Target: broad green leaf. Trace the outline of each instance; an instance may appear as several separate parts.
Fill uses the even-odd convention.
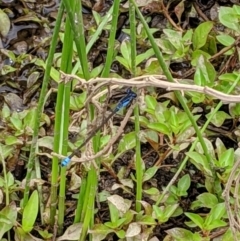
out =
[[[4,118],[8,118],[11,114],[10,107],[9,109],[8,105],[4,102],[1,112],[1,117]]]
[[[125,238],[125,231],[122,229],[118,231],[115,231],[116,235],[121,239]]]
[[[155,109],[157,105],[157,103],[156,98],[153,97],[149,95],[146,95],[145,100],[145,102],[147,106],[147,108],[154,110],[155,110]]]
[[[196,28],[193,34],[193,46],[195,50],[198,49],[199,49],[205,45],[207,40],[208,35],[211,30],[213,27],[213,22],[208,21],[201,24]]]
[[[157,219],[161,217],[163,215],[164,207],[158,207],[157,205],[153,205],[152,207],[154,212],[155,212],[155,214],[157,218]]]
[[[216,219],[217,220],[212,220],[212,222],[204,228],[206,229],[204,230],[208,230],[211,231],[211,230],[227,226],[229,224],[227,223],[226,222],[222,220]]]
[[[7,175],[7,183],[8,187],[12,186],[14,183],[14,177],[12,173],[10,172],[8,172]]]
[[[143,225],[156,225],[156,222],[154,218],[149,215],[144,215],[143,217],[138,220],[138,222],[142,224]]]
[[[191,218],[192,222],[196,225],[201,229],[202,229],[204,224],[204,220],[200,215],[193,213],[186,212],[184,213],[190,220]]]
[[[212,208],[218,204],[218,200],[216,196],[214,194],[208,193],[203,193],[197,196],[197,200],[193,202],[192,203],[191,208],[194,209],[204,207],[208,208]]]
[[[8,145],[12,145],[16,144],[19,145],[23,145],[23,141],[22,140],[17,138],[17,137],[9,135],[9,137],[8,135],[5,139],[5,144]]]
[[[13,227],[13,222],[4,215],[0,213],[0,228],[1,226],[0,231],[0,239],[2,239],[3,235]]]
[[[71,110],[75,110],[76,111],[81,109],[85,104],[86,99],[87,95],[86,91],[84,91],[84,92],[80,94],[76,94],[76,93],[70,97],[70,108]]]
[[[215,143],[216,149],[216,151],[218,159],[220,159],[221,155],[227,150],[224,144],[220,138],[217,138]]]
[[[179,206],[178,202],[177,204],[169,205],[168,204],[164,210],[164,216],[169,219],[174,213],[178,207]]]
[[[151,49],[149,49],[145,52],[136,56],[136,66],[140,64],[142,62],[147,60],[152,56],[154,55],[154,51],[151,47]]]
[[[131,67],[132,66],[128,64],[131,63],[124,58],[120,56],[116,56],[116,60],[121,64],[128,70],[130,71]]]
[[[225,46],[229,46],[233,44],[235,41],[235,39],[234,38],[230,36],[225,34],[220,34],[222,35],[217,35],[216,37],[219,42]]]
[[[232,148],[227,149],[224,153],[223,153],[220,155],[219,160],[220,167],[226,167],[230,168],[228,167],[232,168],[234,164],[235,160],[234,159],[234,149]]]
[[[194,77],[194,82],[198,85],[203,86],[207,86],[211,87],[214,85],[214,81],[216,77],[216,72],[212,64],[201,55],[198,60]]]
[[[144,190],[144,194],[145,193],[149,195],[159,195],[160,193],[158,189],[153,187],[150,188],[146,190]]]
[[[101,15],[97,12],[93,10],[92,13],[95,21],[97,25],[99,25],[102,19],[101,20]]]
[[[203,51],[199,49],[195,50],[192,54],[192,57],[191,62],[192,66],[196,66],[198,62],[198,60],[201,55],[204,56],[205,60],[206,58],[207,60],[211,58],[211,55],[210,54]]]
[[[167,38],[170,42],[175,48],[177,50],[182,47],[181,41],[182,39],[182,32],[169,29],[165,29],[163,30],[164,34],[168,37]]]
[[[39,204],[38,192],[35,189],[31,195],[26,206],[23,211],[22,223],[22,227],[23,229],[26,233],[30,232],[33,228],[38,214]]]
[[[171,131],[167,125],[162,123],[150,123],[146,126],[151,129],[159,132],[163,134],[165,134],[169,136],[171,135]]]
[[[10,205],[4,207],[0,212],[0,239],[2,239],[3,235],[12,228],[15,224],[17,217],[17,210],[16,205],[13,201]]]
[[[131,149],[135,147],[136,143],[135,134],[135,132],[131,132],[124,135],[124,136],[121,140],[118,146],[118,151],[120,152],[124,152]]]
[[[238,32],[239,34],[240,30],[239,19],[239,14],[237,14],[236,9],[234,9],[230,7],[220,7],[219,14],[219,21],[225,26],[229,28]]]
[[[128,63],[129,67],[131,67],[131,49],[130,42],[127,40],[126,40],[122,42],[120,49],[121,53],[123,57]]]
[[[115,231],[109,228],[103,224],[96,224],[89,230],[89,234],[90,232],[93,238],[93,240],[104,240],[106,236],[110,233],[114,232]]]
[[[0,11],[0,34],[4,37],[6,37],[10,29],[10,25],[11,25],[8,15],[3,11],[2,10],[1,8]]]
[[[223,217],[226,213],[226,208],[225,203],[219,203],[213,207],[210,212],[205,221],[205,224],[208,225],[210,224],[215,220],[223,218]]]
[[[52,136],[45,136],[43,137],[38,139],[37,142],[39,147],[45,147],[51,150],[53,150],[53,143],[54,139],[53,141],[54,137]]]
[[[211,123],[215,125],[217,127],[221,127],[226,119],[232,119],[232,117],[225,112],[223,111],[218,111],[213,117],[211,120]],[[208,119],[210,115],[211,117],[211,113],[208,113],[206,116]]]
[[[207,161],[206,157],[203,155],[196,152],[187,152],[186,154],[190,159],[191,162],[201,171],[209,175],[210,176],[212,176],[212,172],[210,166],[210,165]]]
[[[209,155],[210,153],[211,158],[215,160],[216,159],[215,154],[215,150],[211,141],[208,139],[204,137],[203,139],[208,150]],[[200,142],[199,141],[196,145],[196,146],[195,150],[199,153],[204,154],[204,151]]]
[[[104,67],[104,64],[101,64],[91,70],[91,74],[90,72],[91,78],[98,78],[96,77],[100,76],[101,73]]]
[[[164,231],[167,233],[173,238],[174,238],[174,241],[203,241],[201,235],[198,233],[193,233],[190,231],[186,229],[180,228],[174,228]]]
[[[5,158],[9,156],[13,151],[14,150],[13,146],[6,145],[2,145],[0,142],[0,163],[2,160],[3,162],[2,157]]]
[[[117,227],[115,223],[116,223],[119,218],[119,211],[115,205],[113,205],[110,201],[109,204],[108,203],[110,214],[111,222],[106,222],[105,225],[111,228],[115,228]]]
[[[34,108],[31,108],[31,110],[27,112],[27,113],[24,119],[23,120],[24,126],[25,128],[28,127],[32,129],[33,131],[34,127],[36,118],[36,110],[38,109]]]
[[[23,126],[22,124],[22,120],[19,118],[11,116],[10,118],[11,122],[17,131],[18,130],[22,130]]]
[[[191,182],[191,180],[189,174],[184,175],[183,178],[182,176],[178,182],[177,186],[178,188],[178,193],[180,196],[185,195],[187,195],[187,191],[190,186]]]
[[[156,173],[159,168],[156,166],[152,166],[154,167],[151,167],[144,172],[143,178],[143,182],[150,180]]]

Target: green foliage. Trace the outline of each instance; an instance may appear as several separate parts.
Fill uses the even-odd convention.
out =
[[[16,225],[17,217],[17,208],[15,203],[11,203],[10,205],[4,207],[0,212],[0,239],[2,239],[3,235],[8,231],[14,226]]]
[[[129,41],[127,40],[126,40],[122,42],[120,47],[120,51],[122,55],[122,57],[120,56],[116,56],[116,60],[120,63],[130,72],[132,72],[131,53],[131,46]],[[137,66],[143,62],[144,60],[149,59],[152,55],[153,57],[154,53],[153,49],[148,49],[147,51],[143,53],[136,56],[136,66]],[[137,75],[139,75],[141,74],[141,70],[142,69],[138,68],[138,71]]]
[[[114,234],[121,240],[130,239],[139,240],[143,237],[150,238],[156,226],[160,226],[173,218],[184,214],[189,220],[186,224],[192,231],[178,227],[166,231],[169,238],[176,241],[189,240],[209,241],[213,230],[226,226],[228,221],[225,206],[222,202],[222,193],[225,188],[239,152],[237,145],[239,138],[229,134],[239,135],[238,119],[240,115],[240,103],[229,105],[229,114],[224,107],[216,112],[218,100],[206,94],[194,92],[185,92],[183,97],[177,99],[172,93],[163,94],[146,83],[142,91],[138,100],[140,112],[135,111],[135,117],[130,120],[140,124],[141,130],[133,129],[122,134],[121,139],[116,147],[114,146],[110,155],[97,158],[94,169],[92,163],[79,164],[87,175],[77,176],[78,167],[70,167],[68,174],[73,182],[75,175],[81,185],[78,199],[81,212],[76,212],[79,222],[69,226],[59,240],[87,240],[86,235],[90,233],[92,240],[103,240]],[[19,68],[4,64],[1,69],[1,76],[7,76],[24,70],[24,62],[29,58],[29,63],[48,71],[52,79],[59,83],[59,68],[64,61],[68,62],[62,70],[75,73],[86,80],[100,76],[109,77],[114,61],[124,68],[123,72],[111,74],[118,77],[133,76],[140,76],[146,74],[163,74],[167,75],[149,35],[155,34],[154,42],[164,55],[160,59],[166,66],[187,62],[194,71],[193,81],[195,85],[214,88],[228,94],[229,90],[239,78],[239,73],[230,69],[238,62],[236,38],[240,32],[240,6],[221,7],[219,11],[219,22],[227,28],[223,30],[217,29],[214,22],[207,21],[202,23],[195,29],[180,31],[167,25],[159,33],[159,28],[148,29],[136,18],[137,53],[134,60],[133,32],[127,29],[123,31],[132,37],[120,43],[114,39],[117,31],[116,22],[119,15],[119,5],[114,0],[114,5],[103,15],[93,11],[94,24],[83,29],[83,24],[72,25],[75,35],[75,45],[72,50],[74,56],[56,52],[54,66],[28,54],[17,55],[13,51],[1,49],[1,53],[17,64]],[[17,239],[30,240],[39,213],[40,187],[34,191],[22,210],[21,227],[17,223],[17,207],[15,203],[8,204],[9,198],[19,200],[17,193],[20,183],[14,179],[13,173],[5,171],[5,165],[14,155],[15,149],[27,156],[36,121],[40,121],[40,128],[44,126],[50,127],[51,119],[33,107],[20,112],[12,111],[5,103],[0,113],[1,121],[7,128],[1,128],[0,156],[4,178],[0,176],[0,190],[6,197],[6,205],[0,212],[0,240],[13,227]],[[75,143],[67,142],[68,120],[65,111],[67,104],[63,99],[70,100],[70,108],[72,112],[80,111],[85,107],[88,93],[83,87],[82,92],[65,95],[61,95],[64,114],[60,113],[62,120],[59,130],[59,134],[64,128],[66,143],[55,147],[58,152],[68,146],[73,150],[84,138],[78,138]],[[58,211],[59,233],[63,233],[64,221],[66,170],[61,170],[61,176],[59,180],[59,167],[57,158],[53,162],[51,200],[51,209],[56,209],[51,214],[53,222],[57,209],[56,205],[58,181],[61,182]],[[106,202],[109,219],[95,224],[94,214],[101,211],[94,207],[95,198],[99,176],[108,170],[116,180],[110,189],[99,192],[99,202]],[[106,38],[105,33],[110,33],[106,61],[104,53],[102,63],[90,63],[92,47],[100,40]],[[38,138],[38,147],[41,151],[46,152],[53,149],[53,138],[45,133]],[[188,113],[189,109],[195,122],[199,120],[199,130],[202,121],[209,121],[215,127],[220,128],[214,132],[206,131],[200,135]],[[94,151],[100,150],[109,143],[111,136],[99,134],[93,141]],[[139,149],[140,141],[152,147],[157,156],[157,165],[149,161],[148,155]],[[159,174],[167,182],[163,173],[166,169],[172,174],[177,172],[177,177],[170,186],[159,186]],[[196,200],[191,200],[190,211],[183,212],[189,207],[185,204],[192,186],[198,191],[204,187],[204,192],[197,195]],[[128,165],[121,166],[116,162],[133,149],[137,149],[128,161]],[[225,63],[228,68],[219,74],[223,58],[228,59],[234,52],[236,59]],[[43,239],[51,239],[53,235],[45,229],[37,231]],[[229,119],[232,124],[230,133],[221,132],[222,127]],[[64,46],[69,36],[65,33],[58,33]],[[221,241],[234,239],[229,230],[223,236]],[[191,180],[199,172],[204,177],[197,183]],[[85,115],[81,115],[81,131],[86,125]],[[183,155],[190,159],[190,163],[181,165]],[[181,27],[181,14],[174,8],[175,13]],[[234,141],[231,147],[225,144],[226,137]],[[207,153],[200,140],[193,145],[194,139],[202,137]],[[124,197],[111,194],[119,188]],[[89,118],[96,117],[91,104]],[[34,71],[32,77],[38,79],[40,75],[38,71]],[[81,15],[77,14],[73,19],[81,21]],[[70,85],[60,83],[65,88],[70,90]],[[233,94],[238,94],[239,83]],[[145,23],[150,23],[152,17],[148,17]],[[204,207],[205,215],[198,211]],[[157,204],[160,195],[165,197]],[[231,199],[230,204],[235,206],[235,200]],[[191,80],[180,80],[192,84]],[[73,13],[67,9],[69,16]],[[184,104],[189,108],[183,110]],[[76,81],[72,81],[74,89]],[[143,154],[139,158],[136,153]],[[85,48],[85,38],[88,42]],[[101,92],[105,86],[100,86]],[[81,34],[77,35],[80,27]],[[70,2],[66,1],[66,8]],[[98,50],[104,52],[100,46]],[[34,141],[39,136],[34,136]],[[102,100],[107,98],[103,95]],[[159,166],[160,160],[163,165]],[[87,204],[91,200],[91,205]]]
[[[36,220],[38,213],[39,205],[39,201],[38,192],[35,190],[30,197],[30,198],[26,206],[23,211],[22,227],[23,231],[27,233],[31,231],[34,227],[34,224]]]

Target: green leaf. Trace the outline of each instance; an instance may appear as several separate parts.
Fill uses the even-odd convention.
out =
[[[12,221],[5,216],[0,213],[0,228],[1,226],[0,231],[0,239],[2,239],[3,235],[13,227],[13,225]]]
[[[203,241],[201,235],[198,233],[193,233],[190,231],[186,229],[180,228],[174,228],[164,231],[167,233],[173,238],[174,238],[174,241]]]
[[[128,70],[132,69],[131,68],[130,64],[129,66],[129,61],[128,61],[122,57],[120,56],[116,56],[116,60],[121,64]]]
[[[1,113],[1,117],[5,119],[6,118],[7,118],[11,115],[11,111],[7,104],[4,102]]]
[[[205,227],[207,227],[207,226],[212,224],[214,220],[220,220],[226,213],[226,208],[225,203],[219,203],[213,207],[210,212],[205,221]]]
[[[8,172],[7,175],[7,183],[8,187],[12,186],[14,183],[14,177],[12,173],[10,172]]]
[[[103,224],[95,224],[91,230],[89,230],[89,234],[90,232],[93,238],[93,240],[101,240],[105,239],[106,236],[110,233],[114,232],[115,231],[109,228]]]
[[[221,155],[227,150],[224,144],[220,138],[217,138],[216,141],[215,145],[216,147],[216,151],[218,159],[220,159]]]
[[[199,49],[205,45],[207,40],[208,35],[211,30],[213,27],[213,22],[208,21],[199,25],[195,30],[193,34],[193,46],[195,50],[198,49]]]
[[[191,180],[189,174],[184,175],[183,178],[182,176],[178,182],[177,186],[178,188],[178,195],[180,196],[187,195],[187,192],[186,192],[190,186],[191,182]]]
[[[143,182],[150,180],[156,173],[159,168],[156,166],[152,166],[154,167],[151,167],[144,172],[143,178]]]
[[[22,124],[22,120],[20,118],[13,116],[10,117],[11,122],[17,131],[18,130],[22,130],[23,126]]]
[[[125,234],[126,234],[124,230],[122,229],[118,231],[115,231],[116,235],[121,239],[124,239],[125,238]]]
[[[190,159],[191,162],[201,171],[209,175],[210,176],[212,176],[212,172],[209,164],[205,156],[196,152],[187,152],[186,154]]]
[[[154,55],[154,51],[151,47],[151,49],[149,49],[145,52],[136,56],[136,66],[137,66],[144,61],[148,60],[150,57]]]
[[[3,11],[2,10],[1,8],[0,10],[0,34],[4,37],[6,37],[10,29],[11,24],[10,21],[10,20],[7,14]]]
[[[118,151],[120,152],[124,152],[129,150],[135,147],[136,145],[135,132],[132,132],[125,134],[123,138],[121,140],[118,146]]]
[[[32,129],[33,131],[34,127],[36,118],[36,111],[37,109],[35,108],[33,108],[29,110],[26,115],[24,119],[23,120],[23,125],[25,129],[27,127]]]
[[[165,209],[164,210],[164,216],[168,219],[171,217],[179,206],[179,204],[177,203],[172,205],[167,205]]]
[[[232,148],[227,149],[224,153],[223,152],[220,156],[219,161],[220,167],[228,167],[232,168],[234,164],[234,149]]]
[[[149,215],[145,215],[141,217],[138,221],[140,224],[145,225],[156,225],[156,222],[154,218]]]
[[[196,66],[198,62],[198,60],[201,55],[204,56],[205,59],[209,60],[211,57],[211,55],[210,54],[203,51],[199,49],[195,50],[192,54],[192,57],[191,62],[192,66]]]
[[[15,144],[19,145],[23,145],[23,141],[22,141],[16,137],[14,136],[9,135],[9,137],[8,135],[5,139],[5,144],[8,145],[14,145]]]
[[[101,73],[104,67],[104,64],[100,64],[100,65],[92,69],[90,74],[91,76],[91,78],[98,78],[96,77],[100,76]]]
[[[145,101],[147,108],[154,110],[155,110],[155,109],[157,105],[157,103],[156,98],[153,97],[149,95],[146,95],[145,100]]]
[[[32,194],[26,206],[23,211],[22,223],[22,227],[23,229],[26,233],[30,232],[33,228],[37,217],[39,205],[39,202],[38,193],[35,189]]]
[[[70,108],[71,110],[75,110],[76,111],[81,109],[85,104],[86,99],[87,95],[86,91],[84,91],[84,92],[80,94],[76,94],[76,93],[70,97]]]
[[[5,233],[11,229],[15,224],[17,217],[17,210],[16,205],[13,201],[10,205],[4,207],[0,212],[0,241]]]
[[[169,128],[166,124],[160,123],[150,123],[146,126],[151,129],[159,132],[163,134],[165,134],[169,136],[171,135],[171,132]]]
[[[126,220],[126,218],[119,218],[121,219],[116,219],[116,221],[114,222],[105,222],[104,224],[105,226],[113,229],[117,229],[117,228],[121,227]]]
[[[109,208],[111,220],[111,222],[108,222],[104,224],[107,226],[113,228],[113,225],[115,229],[115,224],[119,218],[119,212],[115,205],[113,205],[110,201],[109,203]]]
[[[234,38],[230,36],[225,34],[221,34],[221,35],[216,36],[217,40],[222,44],[225,46],[228,46],[232,45],[235,41],[235,39]]]
[[[168,37],[167,38],[170,42],[175,48],[177,50],[182,47],[182,42],[181,44],[182,36],[182,32],[177,31],[169,29],[165,29],[163,30],[164,34]]]
[[[216,196],[214,194],[208,193],[204,193],[200,194],[197,198],[198,202],[199,200],[200,205],[197,207],[201,207],[212,208],[218,204],[218,200]]]
[[[223,111],[218,111],[213,117],[211,120],[211,123],[215,125],[217,127],[221,127],[226,119],[232,119],[232,117],[225,112]],[[210,115],[211,117],[211,113],[208,113],[206,116],[208,119]]]
[[[160,193],[158,189],[157,188],[151,187],[151,188],[144,190],[144,194],[145,193],[149,195],[159,195]]]
[[[198,60],[194,77],[194,82],[198,85],[203,86],[207,86],[211,87],[214,85],[214,81],[216,77],[216,72],[212,64],[206,59],[201,55]]]
[[[183,213],[190,219],[191,219],[194,224],[196,224],[201,230],[203,227],[204,221],[202,217],[200,215],[192,213],[187,212]]]
[[[5,158],[9,156],[13,151],[14,150],[13,146],[6,145],[2,145],[0,142],[0,163],[2,160],[3,162],[2,157]]]
[[[228,225],[225,221],[217,219],[218,220],[213,220],[209,225],[205,227],[205,230],[211,231],[212,230],[218,228],[224,227]]]
[[[219,14],[219,21],[225,26],[229,28],[238,32],[239,34],[240,30],[239,19],[239,14],[237,14],[237,8],[224,7],[220,7]]]
[[[120,50],[123,57],[127,62],[128,60],[128,65],[131,69],[131,49],[130,42],[128,40],[124,40],[126,41],[123,41],[120,47]]]

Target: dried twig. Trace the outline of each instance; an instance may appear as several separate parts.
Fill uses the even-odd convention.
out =
[[[131,86],[140,88],[152,86],[166,89],[168,91],[176,90],[183,91],[191,91],[205,94],[209,95],[226,103],[236,103],[240,102],[240,96],[234,95],[229,95],[221,92],[209,87],[205,86],[200,86],[192,84],[186,84],[180,83],[184,80],[180,79],[173,79],[177,82],[173,83],[168,81],[164,75],[160,75],[142,76],[130,79],[110,78],[99,78],[91,79],[87,81],[78,77],[79,76],[64,74],[62,76],[63,81],[68,81],[72,79],[75,79],[79,81],[79,86],[86,88],[90,85],[108,85]]]

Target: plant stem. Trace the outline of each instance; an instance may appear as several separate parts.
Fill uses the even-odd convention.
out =
[[[178,169],[174,176],[171,180],[158,199],[156,203],[156,205],[159,205],[162,200],[169,190],[170,188],[174,183],[177,179],[177,178],[184,168],[189,158],[190,157],[186,156],[185,157]],[[201,133],[202,135],[205,131],[210,122],[214,116],[221,107],[223,103],[220,101],[211,114],[205,123],[201,130]],[[229,89],[227,93],[230,94],[234,89],[240,80],[240,73],[237,78],[234,82],[230,89]],[[194,150],[198,141],[199,141],[198,138],[196,138],[191,147],[189,151],[190,152]]]
[[[152,48],[153,48],[160,65],[168,81],[173,82],[174,82],[173,78],[164,60],[161,52],[159,48],[155,42],[154,38],[150,31],[149,27],[140,11],[137,6],[134,0],[130,0],[134,5],[137,13],[145,29],[149,39],[151,43]],[[178,100],[182,106],[184,110],[188,116],[194,128],[205,155],[209,163],[211,163],[211,157],[209,153],[201,133],[198,127],[196,122],[193,117],[193,116],[188,107],[180,91],[174,91],[175,94]]]
[[[40,96],[36,112],[36,114],[34,130],[31,147],[30,150],[30,154],[27,166],[26,182],[25,187],[23,201],[23,208],[25,207],[28,201],[30,189],[30,186],[31,174],[34,167],[34,162],[36,155],[36,146],[38,138],[38,134],[41,117],[44,106],[44,99],[46,95],[49,81],[50,73],[52,65],[54,54],[58,39],[58,35],[60,28],[64,8],[62,2],[61,4],[58,13],[57,19],[56,21],[49,53],[46,63],[46,67],[43,80]]]

